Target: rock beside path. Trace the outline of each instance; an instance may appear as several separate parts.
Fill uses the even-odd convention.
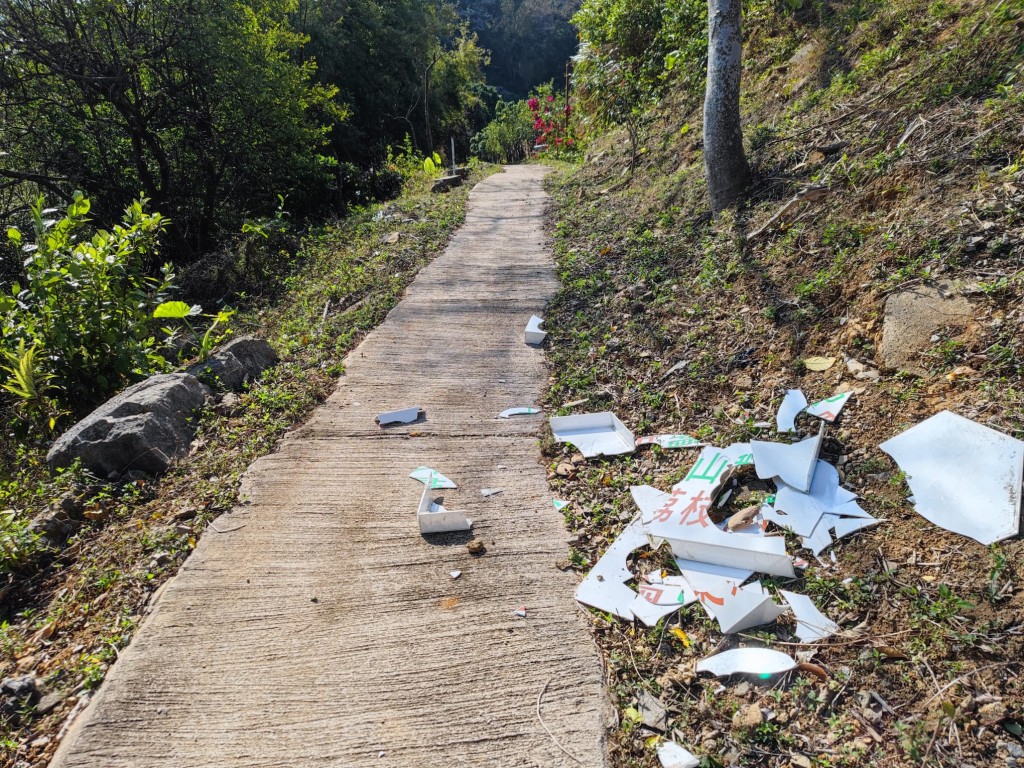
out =
[[[83,466],[101,478],[116,478],[128,471],[138,471],[155,475],[165,472],[173,460],[187,453],[194,431],[193,416],[203,405],[210,391],[197,378],[187,373],[157,375],[135,385],[108,401],[75,425],[57,440],[47,455],[47,462],[51,470],[69,466],[78,458]]]
[[[239,392],[248,384],[257,379],[266,369],[276,365],[279,360],[277,353],[266,340],[246,336],[234,339],[206,360],[190,367],[187,372],[215,389]]]

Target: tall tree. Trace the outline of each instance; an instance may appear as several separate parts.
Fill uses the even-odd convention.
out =
[[[750,170],[744,153],[739,110],[742,60],[741,0],[708,0],[708,56],[703,128],[705,170],[712,210],[716,214],[739,203],[750,182]]]

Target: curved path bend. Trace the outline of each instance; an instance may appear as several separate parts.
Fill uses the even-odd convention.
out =
[[[404,768],[603,766],[606,713],[598,654],[572,598],[574,577],[554,567],[566,550],[566,532],[553,506],[536,446],[540,417],[495,418],[504,408],[536,403],[546,374],[542,353],[523,344],[523,330],[531,313],[540,312],[558,286],[544,232],[543,168],[514,166],[480,183],[472,193],[466,220],[444,253],[421,271],[401,303],[346,359],[347,373],[330,399],[274,453],[253,464],[243,483],[243,503],[216,524],[226,534],[208,532],[157,601],[155,607],[59,748],[50,768],[268,768],[326,766]],[[469,555],[464,534],[420,537],[414,513],[423,487],[407,475],[420,464],[434,467],[458,483],[460,489],[441,491],[449,509],[466,509],[488,549],[482,558]],[[375,413],[412,405],[426,409],[424,422],[383,430],[374,426]],[[538,694],[546,687],[540,714],[562,750],[537,717]],[[481,497],[484,487],[505,489],[499,496]],[[513,615],[521,604],[528,610],[526,620]]]

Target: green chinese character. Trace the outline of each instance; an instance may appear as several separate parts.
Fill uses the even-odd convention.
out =
[[[699,479],[714,483],[719,477],[728,465],[728,460],[724,454],[720,453],[716,453],[707,460],[706,466],[703,458],[699,458],[690,473],[685,480]]]

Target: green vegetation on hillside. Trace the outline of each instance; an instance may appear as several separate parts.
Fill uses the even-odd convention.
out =
[[[577,69],[575,129],[587,149],[581,165],[564,171],[551,187],[556,199],[556,251],[563,287],[546,317],[555,371],[547,402],[553,411],[586,398],[586,411],[613,410],[638,434],[687,432],[718,446],[765,435],[753,422],[772,419],[784,391],[799,386],[813,402],[844,384],[857,392],[838,423],[828,429],[823,453],[883,524],[835,545],[836,562],[812,562],[801,581],[764,583],[805,592],[848,633],[812,646],[795,646],[788,620],[729,638],[694,607],[650,630],[591,614],[612,694],[622,716],[614,732],[612,765],[654,768],[659,735],[632,718],[644,693],[660,698],[669,711],[668,736],[715,765],[828,767],[1001,765],[1019,748],[1024,695],[1020,681],[1021,539],[988,548],[928,525],[907,503],[905,480],[877,445],[945,407],[1017,437],[1024,437],[1024,315],[1024,186],[1024,3],[916,0],[745,4],[744,135],[755,178],[748,200],[737,212],[712,219],[704,179],[701,128],[705,34],[700,4],[592,2],[579,13],[585,58]],[[628,457],[579,463],[569,475],[553,474],[553,494],[570,501],[565,518],[577,540],[569,561],[586,572],[635,512],[628,486],[648,483],[665,491],[694,455],[656,449]],[[973,323],[936,328],[915,373],[886,367],[879,353],[886,299],[897,291],[945,283],[972,302]],[[692,661],[729,647],[762,643],[792,653],[813,651],[811,665],[769,686],[694,677]],[[733,714],[753,704],[768,714],[756,729],[734,727]],[[855,379],[844,363],[846,358],[881,369],[878,383]],[[572,447],[548,445],[551,468],[572,463]],[[826,373],[807,370],[803,360],[822,354],[838,360]],[[639,569],[676,566],[644,551]]]

